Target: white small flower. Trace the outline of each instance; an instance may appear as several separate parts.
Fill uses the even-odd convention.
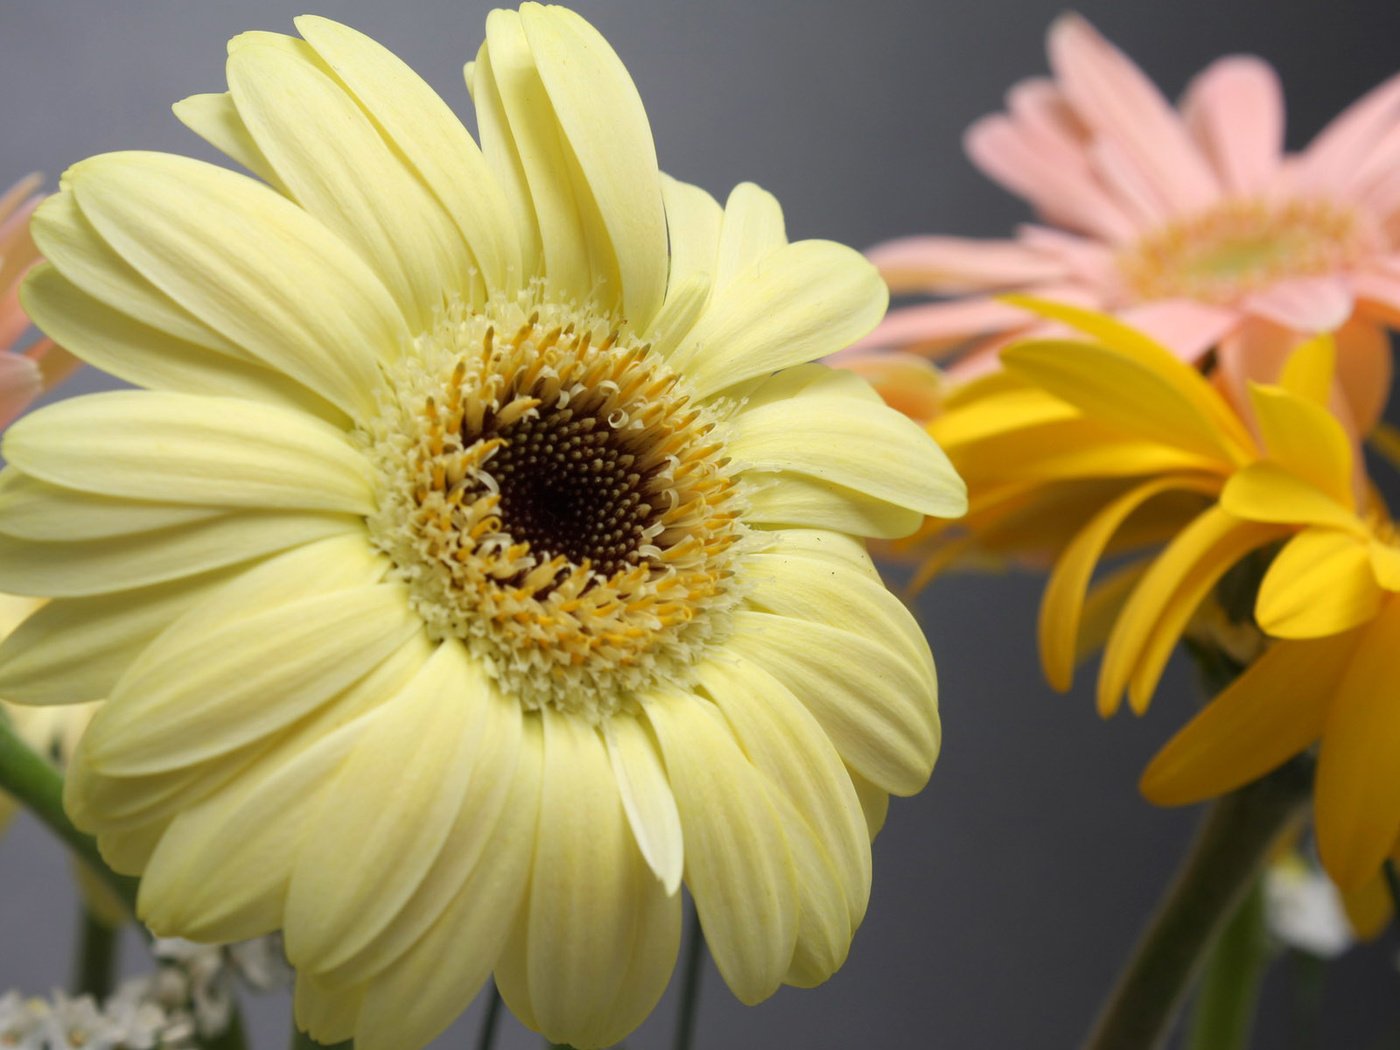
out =
[[[1355,944],[1355,937],[1336,887],[1324,873],[1294,855],[1270,865],[1264,883],[1268,927],[1274,936],[1287,945],[1324,959],[1335,958]]]

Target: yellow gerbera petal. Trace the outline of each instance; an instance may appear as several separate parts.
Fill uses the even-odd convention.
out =
[[[95,157],[72,167],[64,176],[87,219],[125,260],[171,298],[269,365],[282,369],[352,415],[366,415],[374,410],[373,392],[381,386],[376,362],[394,359],[409,336],[400,313],[379,280],[336,237],[292,203],[251,179],[194,160],[152,153],[124,153]]]
[[[1226,793],[1265,774],[1311,745],[1322,733],[1334,687],[1356,648],[1356,635],[1346,634],[1312,640],[1278,642],[1215,698],[1162,748],[1145,770],[1139,786],[1148,800],[1160,805],[1184,805]]]
[[[749,763],[713,705],[693,697],[669,696],[650,698],[645,712],[658,737],[675,792],[686,841],[686,880],[695,901],[706,938],[720,972],[735,995],[747,1004],[762,1000],[776,990],[791,962],[798,929],[798,900],[796,875],[778,814],[769,799],[761,776]]]
[[[1084,603],[1090,580],[1110,541],[1128,517],[1154,497],[1168,491],[1179,489],[1208,493],[1213,488],[1210,479],[1187,476],[1154,479],[1134,487],[1098,511],[1060,554],[1044,590],[1038,621],[1038,635],[1041,660],[1047,680],[1056,690],[1067,691],[1071,685]]]
[[[684,869],[683,835],[673,793],[655,745],[646,729],[633,717],[613,718],[603,729],[609,757],[624,810],[637,845],[647,863],[667,894],[673,894],[679,889]]]
[[[1400,631],[1400,601],[1388,600],[1375,620],[1363,632],[1345,675],[1341,678],[1324,727],[1315,787],[1317,843],[1324,866],[1342,891],[1356,890],[1372,878],[1400,835],[1400,679],[1394,672],[1394,658]]]
[[[476,143],[450,108],[410,67],[369,37],[329,19],[308,15],[295,19],[298,30],[372,118],[376,126],[397,149],[448,212],[470,249],[488,294],[497,291],[514,292],[522,278],[520,247],[507,199]]]
[[[1278,388],[1251,384],[1250,398],[1268,456],[1348,509],[1354,505],[1351,490],[1352,458],[1351,445],[1343,426],[1326,408]]]
[[[1228,466],[1242,461],[1250,445],[1218,427],[1215,402],[1220,396],[1201,378],[1180,362],[1173,362],[1185,375],[1165,366],[1143,363],[1115,348],[1053,340],[1018,343],[1002,351],[1003,367],[1079,408],[1083,413],[1128,435],[1156,442]]]
[[[1340,633],[1371,619],[1381,606],[1382,594],[1373,573],[1368,542],[1353,535],[1325,528],[1308,528],[1291,539],[1273,561],[1260,586],[1255,613],[1262,630],[1279,638],[1309,638]]]
[[[1303,343],[1290,353],[1279,379],[1279,386],[1294,396],[1323,407],[1327,406],[1331,396],[1335,371],[1336,346],[1333,336],[1329,333],[1323,333]]]
[[[57,485],[110,496],[227,507],[262,507],[366,513],[374,508],[371,467],[339,429],[301,413],[238,399],[158,392],[115,391],[61,401],[15,422],[5,434],[2,447],[6,460],[28,474]]]
[[[1343,501],[1338,501],[1335,496],[1307,481],[1291,470],[1275,462],[1263,461],[1247,465],[1227,481],[1220,497],[1221,506],[1235,516],[1254,521],[1325,526],[1361,534],[1365,528],[1352,510],[1349,489]]]
[[[764,259],[788,244],[783,213],[775,196],[753,183],[744,181],[732,189],[724,205],[714,277],[714,283],[717,290],[727,287],[736,278]]]
[[[704,397],[765,374],[836,352],[869,332],[882,317],[888,301],[888,291],[874,268],[855,251],[831,242],[811,240],[783,246],[715,294],[688,338],[668,358],[672,367],[690,373],[697,395]]]
[[[250,133],[229,92],[193,94],[173,104],[172,109],[177,119],[207,142],[282,193],[287,194],[286,188]]]
[[[642,102],[622,62],[593,27],[575,13],[562,7],[525,3],[519,16],[554,116],[578,173],[575,194],[588,196],[607,234],[603,242],[611,247],[620,284],[611,294],[621,297],[623,315],[640,330],[645,330],[662,303],[667,281],[667,231],[654,143]]]
[[[707,295],[718,271],[717,256],[724,210],[710,194],[701,188],[663,174],[661,178],[671,257],[668,292],[694,277],[702,277]]]
[[[468,288],[472,256],[458,231],[436,199],[390,149],[361,107],[317,65],[283,48],[251,44],[231,53],[227,68],[230,91],[248,130],[297,203],[359,253],[391,292],[412,327],[420,330],[432,321],[441,304],[444,287]],[[295,108],[285,105],[288,97],[298,100]]]

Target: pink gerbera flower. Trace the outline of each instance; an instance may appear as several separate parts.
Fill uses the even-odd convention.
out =
[[[1056,21],[1047,39],[1052,78],[1029,78],[1010,89],[1007,112],[987,116],[968,129],[966,151],[986,174],[1032,203],[1046,225],[1024,225],[1014,239],[993,241],[933,236],[904,238],[880,245],[870,253],[895,291],[960,297],[893,311],[862,349],[906,349],[933,356],[967,349],[950,373],[956,380],[996,366],[996,349],[1043,326],[1032,315],[994,299],[997,292],[1012,290],[1114,313],[1194,361],[1217,348],[1220,380],[1230,394],[1239,392],[1245,378],[1273,381],[1288,350],[1300,339],[1324,330],[1337,333],[1340,394],[1350,421],[1363,434],[1378,419],[1390,384],[1391,357],[1386,328],[1400,326],[1400,77],[1390,79],[1342,113],[1300,155],[1283,154],[1284,106],[1276,73],[1264,61],[1243,55],[1221,58],[1196,77],[1176,110],[1132,62],[1077,15]]]
[[[67,377],[79,363],[45,336],[34,340],[21,351],[19,347],[31,325],[19,301],[20,279],[41,258],[29,234],[29,217],[43,197],[35,192],[41,181],[39,175],[29,175],[0,195],[0,427],[5,426],[21,413],[42,391]]]

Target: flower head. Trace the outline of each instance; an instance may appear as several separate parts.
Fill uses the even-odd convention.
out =
[[[1076,661],[1102,646],[1097,703],[1104,716],[1118,710],[1125,692],[1134,711],[1147,709],[1173,648],[1185,637],[1203,639],[1233,662],[1238,677],[1164,748],[1143,774],[1147,798],[1165,805],[1196,801],[1240,787],[1317,744],[1316,833],[1322,864],[1344,891],[1358,890],[1373,878],[1400,836],[1400,734],[1393,720],[1400,556],[1389,516],[1359,472],[1346,428],[1329,407],[1336,350],[1328,337],[1307,342],[1286,361],[1279,383],[1250,386],[1252,432],[1206,379],[1150,339],[1103,318],[1049,305],[1047,314],[1085,329],[1102,342],[1037,341],[1004,350],[1005,372],[973,382],[951,396],[945,413],[930,425],[970,484],[973,501],[964,527],[931,527],[926,575],[974,554],[1037,558],[1052,563],[1039,624],[1042,661],[1051,684],[1068,689]]]
[[[1193,362],[1215,347],[1226,388],[1243,408],[1247,380],[1273,382],[1290,347],[1319,331],[1335,332],[1345,425],[1364,434],[1379,416],[1392,369],[1386,328],[1394,325],[1400,305],[1399,183],[1393,158],[1400,139],[1400,78],[1387,81],[1335,119],[1301,154],[1284,155],[1282,92],[1273,69],[1255,57],[1222,57],[1196,77],[1175,109],[1132,62],[1077,15],[1055,22],[1047,43],[1053,77],[1025,80],[1009,91],[1007,111],[979,120],[966,134],[967,153],[983,172],[1032,204],[1045,224],[1025,226],[1011,241],[916,236],[884,244],[870,253],[896,292],[953,295],[954,301],[895,310],[867,343],[936,353],[969,348],[953,375],[968,377],[996,366],[995,350],[1044,326],[1035,315],[985,295],[1010,290],[1113,313]]]
[[[885,309],[884,284],[860,255],[827,241],[787,242],[778,203],[750,184],[725,202],[659,173],[644,109],[620,61],[588,23],[566,10],[530,5],[489,15],[485,45],[467,70],[481,146],[419,78],[375,42],[324,18],[297,19],[300,38],[249,32],[230,43],[227,92],[185,99],[177,115],[263,180],[162,153],[111,154],[76,164],[34,220],[49,262],[28,279],[25,301],[40,325],[88,361],[147,389],[97,395],[45,408],[10,429],[0,499],[0,586],[53,598],[0,653],[0,691],[33,704],[109,697],[81,744],[68,781],[67,808],[120,871],[143,874],[139,912],[157,933],[226,942],[283,928],[300,1023],[326,1044],[352,1037],[361,1049],[422,1046],[454,1018],[491,972],[512,1010],[554,1040],[585,1047],[617,1042],[645,1016],[664,989],[678,949],[681,880],[690,888],[721,973],[745,1002],[824,979],[840,965],[869,895],[869,840],[890,795],[919,790],[939,747],[933,663],[913,618],[880,584],[858,537],[901,535],[964,506],[963,486],[932,441],[853,376],[809,363],[868,332]]]

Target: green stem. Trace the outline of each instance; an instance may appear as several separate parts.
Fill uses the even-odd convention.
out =
[[[477,1043],[477,1050],[491,1050],[494,1043],[498,1022],[501,1004],[501,998],[498,987],[493,980],[490,985],[489,994],[486,1010],[479,1032]]]
[[[1319,957],[1300,950],[1294,950],[1289,953],[1292,989],[1290,1015],[1291,1047],[1295,1050],[1317,1050],[1320,1044],[1326,961]]]
[[[692,906],[688,922],[686,958],[683,965],[681,995],[673,1046],[675,1050],[691,1050],[693,1043],[699,1004],[700,987],[705,953],[705,941],[698,914],[698,909]]]
[[[1266,924],[1265,903],[1261,880],[1256,880],[1255,885],[1222,930],[1207,959],[1194,1006],[1186,1050],[1246,1050],[1256,1010],[1259,989],[1271,955]]]
[[[118,931],[93,917],[91,913],[84,907],[80,925],[73,985],[77,995],[90,994],[99,1004],[111,994],[114,981]]]
[[[63,781],[61,774],[26,745],[15,733],[7,721],[0,717],[0,787],[21,802],[57,835],[62,841],[99,874],[135,913],[138,880],[113,872],[103,861],[94,839],[75,828],[66,815],[62,805]]]
[[[1188,856],[1084,1044],[1085,1050],[1152,1050],[1162,1045],[1182,1001],[1217,934],[1247,894],[1275,843],[1307,801],[1312,784],[1307,764],[1296,761],[1212,803]]]

